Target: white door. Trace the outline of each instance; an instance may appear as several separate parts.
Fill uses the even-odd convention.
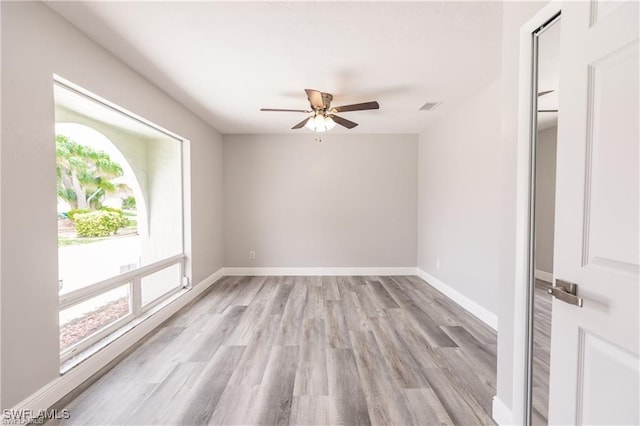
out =
[[[640,424],[639,291],[639,190],[639,25],[638,2],[614,2],[593,0],[589,2],[562,2],[560,91],[557,166],[556,219],[554,277],[578,284],[577,294],[585,301],[581,308],[553,298],[549,424]]]

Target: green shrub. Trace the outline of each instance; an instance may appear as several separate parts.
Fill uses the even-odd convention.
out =
[[[123,200],[122,207],[124,209],[131,210],[135,210],[136,208],[136,200],[134,196],[128,196]]]
[[[76,214],[83,214],[91,212],[93,210],[87,209],[72,209],[66,213],[66,215],[69,219],[73,221]]]
[[[98,210],[85,213],[76,213],[73,220],[77,235],[83,237],[103,237],[108,236],[114,233],[119,229],[128,225],[128,219],[124,217],[121,213],[103,210]]]
[[[122,215],[122,213],[123,213],[121,209],[105,206],[103,206],[99,208],[99,210],[104,211],[116,213]]]

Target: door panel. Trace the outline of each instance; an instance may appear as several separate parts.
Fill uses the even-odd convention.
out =
[[[577,380],[582,383],[582,391],[579,395],[578,406],[578,419],[577,424],[636,424],[640,418],[639,409],[640,394],[638,387],[639,364],[640,360],[637,354],[631,353],[622,348],[588,332],[582,331],[580,341],[580,373]],[[607,388],[612,382],[616,384],[616,392],[602,392],[602,388]]]
[[[589,106],[587,144],[587,169],[585,221],[587,225],[585,239],[586,246],[584,265],[592,264],[606,266],[638,274],[638,240],[639,191],[638,174],[639,165],[638,154],[638,133],[637,118],[640,113],[638,106],[638,72],[639,68],[638,41],[636,40],[590,65],[589,70],[590,82],[588,96]]]
[[[591,0],[591,25],[594,25],[603,20],[614,12],[616,9],[625,3],[621,1],[601,0]]]
[[[639,252],[639,126],[639,90],[638,49],[639,19],[637,2],[611,4],[595,1],[591,2],[564,2],[562,9],[559,122],[558,134],[554,260],[554,277],[579,284],[577,294],[585,300],[582,309],[554,298],[552,308],[549,424],[640,424],[638,409],[640,375],[638,370],[640,333]]]

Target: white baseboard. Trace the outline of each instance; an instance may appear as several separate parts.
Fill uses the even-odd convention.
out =
[[[228,276],[351,276],[369,276],[412,275],[416,275],[416,267],[227,267],[223,269],[223,275]]]
[[[492,406],[492,417],[495,422],[500,426],[508,426],[514,424],[513,420],[513,416],[511,410],[496,396],[494,396]]]
[[[496,315],[469,298],[430,274],[419,268],[417,268],[417,275],[433,287],[451,299],[459,305],[493,329],[497,331],[498,327],[498,320]]]
[[[548,283],[553,283],[553,274],[551,273],[536,269],[535,271],[535,275],[534,275],[536,279],[539,279]]]
[[[48,409],[99,371],[149,333],[194,299],[222,277],[222,268],[205,279],[171,303],[159,310],[154,314],[145,319],[119,338],[77,366],[52,381],[13,407],[14,412],[26,412],[37,413]]]

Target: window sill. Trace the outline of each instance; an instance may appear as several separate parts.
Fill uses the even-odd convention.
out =
[[[63,375],[82,363],[103,349],[112,344],[163,309],[168,306],[191,290],[191,288],[186,288],[178,291],[152,308],[143,315],[134,319],[128,323],[86,349],[63,362],[60,367],[60,374]]]

